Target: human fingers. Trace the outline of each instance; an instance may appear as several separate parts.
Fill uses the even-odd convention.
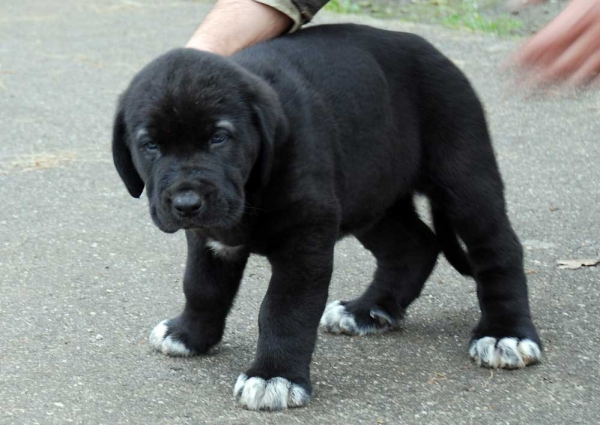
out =
[[[514,54],[510,61],[520,67],[527,67],[531,68],[541,64],[553,62],[574,40],[576,40],[589,24],[589,20],[586,16],[590,10],[597,6],[598,0],[573,0],[562,13],[555,18],[551,23],[530,39]]]
[[[596,56],[596,53],[600,51],[600,21],[596,24],[592,23],[574,40],[561,51],[555,51],[540,59],[538,63],[539,69],[534,72],[538,79],[550,82],[566,80],[575,74],[588,63],[589,59]],[[593,71],[593,60],[590,65]]]

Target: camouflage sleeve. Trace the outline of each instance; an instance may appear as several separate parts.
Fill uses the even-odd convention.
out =
[[[309,22],[314,16],[329,0],[254,0],[266,5],[267,5],[276,9],[288,16],[292,19],[294,23],[289,32],[295,31],[303,25]]]

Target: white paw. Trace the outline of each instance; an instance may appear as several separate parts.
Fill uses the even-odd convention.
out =
[[[358,335],[363,336],[363,335],[381,333],[394,329],[398,326],[398,322],[391,318],[387,313],[380,309],[375,308],[370,311],[370,315],[380,326],[359,326],[356,322],[354,315],[350,313],[340,301],[335,301],[327,305],[319,323],[329,332],[336,334]]]
[[[305,406],[308,402],[310,397],[304,388],[291,382],[284,378],[280,377],[276,377],[266,380],[256,377],[249,378],[244,374],[240,374],[234,388],[233,394],[237,401],[244,407],[250,410],[271,410],[269,411],[282,410],[288,408]]]
[[[498,340],[492,337],[484,337],[472,342],[469,350],[469,354],[479,366],[491,368],[500,368],[511,369],[522,368],[531,364],[537,363],[541,358],[541,351],[538,345],[534,342],[528,339],[519,340],[518,338],[510,337]]]
[[[168,330],[168,325],[167,327],[168,320],[163,320],[154,328],[149,337],[150,344],[157,350],[166,355],[180,357],[185,357],[193,355],[194,353],[186,347],[183,343],[172,338],[172,336],[165,336]]]

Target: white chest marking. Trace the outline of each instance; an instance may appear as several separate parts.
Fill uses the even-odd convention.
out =
[[[243,249],[243,245],[234,246],[230,246],[222,244],[221,242],[209,239],[205,245],[217,256],[226,259],[236,255]]]

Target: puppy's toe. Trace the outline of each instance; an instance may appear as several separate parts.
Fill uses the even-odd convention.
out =
[[[241,374],[238,379],[235,385],[233,394],[237,401],[244,407],[250,410],[264,410],[275,411],[289,408],[305,406],[308,402],[310,397],[307,391],[302,387],[282,377],[275,377],[267,380],[257,377],[248,378],[246,374]]]
[[[541,351],[538,344],[528,339],[521,339],[510,337],[498,339],[493,337],[488,336],[472,341],[469,351],[470,355],[479,366],[491,368],[518,369],[539,362],[541,358]]]
[[[342,305],[340,301],[334,301],[327,306],[319,323],[329,332],[339,334],[357,335],[359,331],[354,317],[346,309],[344,305]]]
[[[155,326],[149,337],[149,342],[156,350],[161,352],[166,355],[177,357],[184,357],[191,356],[195,354],[192,350],[187,347],[183,341],[175,339],[173,335],[170,335],[169,320],[164,320]]]
[[[379,307],[374,307],[368,310],[363,314],[358,316],[347,309],[346,305],[339,301],[334,301],[327,306],[322,316],[320,323],[323,328],[327,331],[335,334],[358,335],[363,335],[380,333],[392,330],[398,326],[397,322],[389,314]]]

